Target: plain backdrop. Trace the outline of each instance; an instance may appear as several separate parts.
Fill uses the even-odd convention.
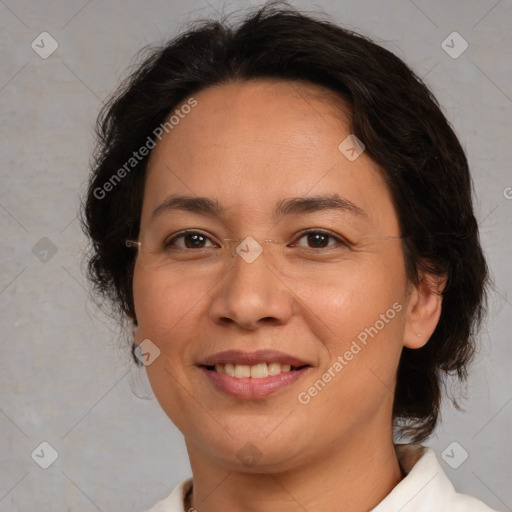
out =
[[[86,244],[76,216],[93,146],[92,127],[102,102],[114,91],[136,52],[144,45],[168,40],[186,27],[187,21],[236,12],[241,15],[259,2],[176,1],[94,0],[0,0],[0,305],[1,325],[0,390],[0,511],[142,511],[166,495],[191,472],[182,436],[160,409],[156,400],[138,398],[145,393],[143,376],[133,371],[126,341],[115,324],[102,315],[90,300],[83,271],[82,254]],[[511,431],[512,403],[511,375],[512,283],[511,271],[512,157],[510,122],[512,115],[512,2],[508,0],[389,0],[326,1],[320,2],[291,2],[302,10],[318,12],[341,25],[365,33],[406,61],[435,93],[468,154],[471,163],[477,199],[474,207],[481,226],[482,241],[495,281],[489,313],[461,412],[446,402],[442,412],[442,423],[428,443],[437,453],[444,468],[459,490],[478,497],[499,511],[512,510]],[[455,470],[446,454],[459,461],[468,456]],[[454,59],[467,42],[468,48]]]

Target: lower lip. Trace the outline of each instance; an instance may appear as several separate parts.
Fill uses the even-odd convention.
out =
[[[300,369],[282,373],[278,375],[261,378],[240,378],[232,377],[226,374],[200,367],[203,372],[214,386],[217,389],[229,395],[242,399],[254,399],[265,398],[281,391],[293,384],[303,377],[310,367]]]

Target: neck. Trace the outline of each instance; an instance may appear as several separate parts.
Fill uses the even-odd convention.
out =
[[[282,512],[295,512],[299,510],[321,510],[327,512],[343,510],[358,511],[372,510],[401,481],[402,473],[394,449],[391,432],[376,432],[360,431],[348,441],[344,440],[335,446],[328,446],[307,461],[303,461],[291,470],[259,473],[251,473],[220,468],[187,442],[193,476],[193,490],[185,509],[214,512],[229,510],[233,512],[269,512],[278,509]]]

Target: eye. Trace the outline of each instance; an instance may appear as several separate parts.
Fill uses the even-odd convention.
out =
[[[340,237],[336,236],[329,232],[321,230],[309,230],[302,233],[298,239],[299,240],[306,239],[306,245],[302,244],[295,244],[301,247],[305,247],[311,249],[323,249],[328,247],[332,248],[336,246],[343,246],[347,247],[348,243]],[[330,244],[330,241],[335,242]]]
[[[191,231],[184,231],[173,236],[165,241],[164,246],[167,250],[174,247],[181,249],[202,249],[215,246],[211,243],[211,239],[202,232],[189,230]],[[211,245],[207,245],[209,241]]]

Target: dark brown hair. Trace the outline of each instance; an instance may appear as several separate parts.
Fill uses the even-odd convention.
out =
[[[89,277],[98,293],[110,301],[118,313],[136,322],[132,292],[134,252],[125,248],[125,239],[137,239],[148,155],[141,159],[119,179],[111,180],[132,156],[133,151],[156,139],[154,131],[182,101],[204,88],[236,80],[241,81],[262,78],[305,81],[328,88],[352,107],[352,131],[366,146],[365,151],[380,167],[391,192],[400,222],[408,277],[415,284],[421,272],[447,277],[440,320],[428,344],[417,350],[403,349],[398,371],[393,414],[397,435],[407,434],[415,441],[422,441],[432,432],[438,419],[444,374],[454,374],[464,381],[475,347],[475,336],[484,314],[487,267],[481,248],[472,205],[472,185],[466,157],[461,145],[430,91],[402,60],[365,37],[324,20],[300,13],[286,4],[271,3],[253,12],[234,28],[224,21],[201,21],[162,47],[154,48],[103,109],[98,119],[97,133],[98,144],[82,216],[83,227],[92,242],[89,264]]]

